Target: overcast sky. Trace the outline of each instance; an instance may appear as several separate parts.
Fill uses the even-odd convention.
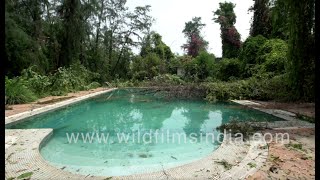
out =
[[[191,21],[192,17],[202,17],[202,22],[206,24],[202,31],[205,40],[209,42],[208,51],[215,54],[216,57],[221,57],[222,53],[222,47],[220,35],[220,28],[219,24],[213,22],[213,13],[219,6],[219,2],[223,2],[226,0],[127,0],[127,5],[131,11],[137,6],[151,5],[151,14],[156,20],[153,24],[151,29],[159,33],[163,38],[163,40],[171,49],[175,53],[183,54],[183,49],[180,48],[186,41],[182,32],[187,21]],[[249,7],[253,5],[253,0],[227,0],[227,2],[232,2],[236,4],[236,6],[234,10],[237,17],[237,21],[235,25],[238,31],[241,35],[241,41],[245,40],[249,34],[251,19],[253,14],[248,12]]]

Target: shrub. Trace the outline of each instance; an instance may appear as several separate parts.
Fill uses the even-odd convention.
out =
[[[36,95],[29,89],[28,88],[26,85],[28,82],[21,78],[16,78],[10,79],[6,77],[5,80],[5,88],[6,104],[17,104],[31,102],[37,99]]]
[[[248,79],[244,80],[240,80],[231,82],[222,82],[206,83],[207,94],[206,98],[209,102],[213,102],[218,100],[241,99],[245,99],[268,100],[280,100],[287,101],[292,99],[292,97],[290,89],[286,79],[288,75],[284,74],[285,75],[279,75],[268,79],[252,77]]]
[[[27,87],[35,93],[38,97],[42,97],[49,94],[49,88],[51,84],[50,80],[48,76],[38,74],[37,72],[33,71],[33,67],[29,67],[29,68],[23,70],[21,78],[25,79],[28,83],[27,82]]]
[[[268,39],[264,37],[261,35],[257,35],[259,36],[252,37],[248,37],[243,44],[241,50],[240,49],[239,59],[245,64],[256,64],[257,62],[256,60],[259,49],[261,48],[267,40]]]
[[[133,74],[133,78],[131,79],[136,80],[144,80],[147,76],[148,75],[147,71],[139,71],[137,72],[136,72]]]
[[[220,80],[226,81],[231,79],[235,79],[235,77],[240,77],[241,73],[241,64],[239,60],[237,59],[223,59],[223,60],[219,62],[219,64],[218,75],[217,75]]]
[[[57,72],[50,76],[50,80],[52,84],[50,89],[52,93],[52,95],[62,95],[67,93],[70,92],[81,90],[86,90],[90,87],[87,86],[93,81],[99,78],[100,75],[98,73],[94,73],[88,70],[83,66],[79,64],[73,64],[68,68],[62,67],[58,68]]]
[[[288,47],[286,42],[280,39],[270,39],[261,47],[258,53],[258,58],[259,64],[262,64],[262,71],[265,72],[275,72],[275,74],[281,74],[285,72],[285,66],[287,63],[287,57]]]
[[[195,62],[197,65],[197,71],[198,78],[202,80],[210,76],[213,76],[214,74],[214,68],[215,56],[206,52],[202,52],[195,58]]]
[[[165,74],[163,75],[159,75],[154,77],[153,80],[156,83],[160,84],[164,83],[174,85],[181,85],[186,83],[180,78],[180,77],[176,75]]]
[[[139,57],[135,58],[133,61],[132,67],[133,75],[133,79],[137,79],[142,80],[146,77],[151,79],[152,78],[157,75],[164,72],[165,70],[165,65],[163,61],[159,58],[157,54],[153,53],[149,53],[145,58]]]
[[[101,84],[97,82],[93,82],[89,84],[86,89],[93,89],[97,88],[101,86]]]
[[[243,44],[239,54],[239,59],[241,62],[241,67],[243,74],[244,77],[249,77],[255,72],[250,69],[253,68],[256,63],[257,65],[257,59],[258,53],[260,49],[264,44],[267,40],[266,38],[261,35],[257,35],[259,36],[252,37],[248,37],[244,43]]]

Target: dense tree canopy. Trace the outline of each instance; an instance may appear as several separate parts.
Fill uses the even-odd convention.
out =
[[[241,46],[240,35],[234,25],[236,22],[236,16],[234,12],[234,8],[235,6],[233,3],[229,2],[225,2],[223,3],[219,3],[219,9],[213,12],[215,17],[213,18],[214,22],[215,22],[220,24],[222,43],[222,56],[225,58],[235,58],[238,56],[239,50]]]
[[[253,20],[250,31],[250,35],[253,36],[261,35],[268,38],[271,32],[271,23],[270,19],[271,13],[270,15],[270,10],[269,5],[270,7],[269,0],[254,0],[254,5],[250,10],[254,12],[253,19]]]
[[[150,16],[151,6],[139,6],[130,11],[126,5],[126,0],[55,0],[49,1],[31,0],[27,1],[23,0],[10,1],[6,0],[5,7],[5,47],[6,103],[10,104],[27,102],[50,95],[62,95],[68,92],[91,89],[105,84],[122,87],[133,86],[164,86],[169,88],[177,85],[186,87],[189,93],[193,89],[200,93],[206,92],[206,100],[246,98],[266,100],[297,100],[314,101],[314,85],[315,57],[314,8],[315,0],[255,0],[254,5],[249,11],[253,11],[253,19],[250,30],[250,36],[242,43],[240,39],[240,35],[235,27],[236,17],[234,10],[235,4],[229,2],[219,3],[219,8],[214,11],[214,22],[220,25],[222,45],[222,58],[217,58],[207,50],[208,44],[207,40],[201,33],[205,25],[200,17],[193,17],[181,30],[186,39],[186,43],[181,46],[186,51],[182,55],[174,54],[160,33],[150,30],[155,18]]]

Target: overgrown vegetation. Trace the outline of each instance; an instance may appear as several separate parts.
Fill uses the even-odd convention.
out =
[[[60,67],[55,73],[46,75],[42,75],[32,70],[32,67],[24,70],[23,71],[21,76],[10,79],[7,76],[5,82],[6,104],[15,104],[31,102],[38,98],[50,95],[64,95],[69,92],[72,92],[82,90],[86,90],[99,87],[100,83],[93,81],[99,77],[99,74],[90,72],[81,65],[77,64],[78,65],[73,65],[68,68]]]
[[[255,120],[249,121],[240,121],[236,119],[232,119],[227,123],[217,127],[216,129],[222,132],[222,134],[225,130],[226,132],[232,134],[230,135],[237,137],[235,136],[239,133],[242,134],[244,140],[246,140],[252,135],[259,130],[260,130],[265,127],[264,126],[263,124],[253,121]]]
[[[201,32],[205,24],[201,22],[201,17],[194,17],[186,23],[182,32],[185,36],[187,42],[181,46],[185,51],[185,55],[174,54],[158,32],[150,31],[154,18],[149,15],[151,6],[136,7],[132,12],[127,9],[125,0],[79,1],[19,1],[6,1],[5,12],[5,28],[6,104],[13,104],[30,102],[36,99],[50,95],[63,95],[70,92],[95,88],[106,82],[117,87],[165,87],[160,89],[182,97],[189,97],[193,95],[210,101],[234,99],[251,99],[289,101],[293,100],[308,101],[314,101],[314,72],[315,68],[314,43],[314,0],[303,1],[287,0],[271,0],[255,1],[254,6],[249,10],[255,12],[249,36],[243,43],[235,26],[237,16],[234,11],[235,4],[228,2],[220,3],[219,8],[213,11],[213,22],[220,25],[222,44],[222,57],[218,58],[207,50],[208,42],[203,36]],[[141,50],[137,55],[133,53],[133,48]]]

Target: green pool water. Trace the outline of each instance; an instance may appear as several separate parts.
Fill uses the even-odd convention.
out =
[[[201,100],[185,100],[160,98],[151,93],[147,95],[136,90],[125,89],[110,92],[55,111],[33,117],[28,120],[7,128],[13,129],[44,128],[53,128],[53,134],[49,141],[41,149],[41,153],[45,160],[57,167],[74,173],[106,176],[125,175],[157,171],[189,163],[205,157],[218,148],[222,138],[214,128],[234,118],[241,120],[275,121],[279,118],[251,109],[245,108],[234,103],[222,102],[211,104]],[[93,138],[91,143],[82,139],[87,136]],[[73,132],[74,137],[78,137],[78,141],[70,141]],[[102,134],[109,139],[101,139]],[[127,142],[123,141],[128,138]]]

